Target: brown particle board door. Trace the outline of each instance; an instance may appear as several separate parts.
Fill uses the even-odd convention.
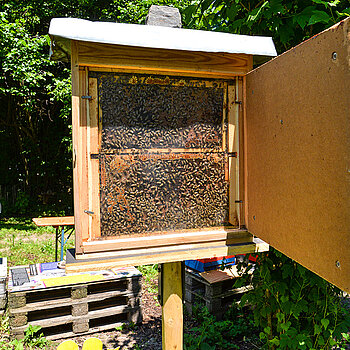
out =
[[[350,20],[347,19],[316,36],[251,72],[246,77],[245,152],[245,169],[246,223],[249,231],[274,247],[345,291],[350,292],[350,59]]]

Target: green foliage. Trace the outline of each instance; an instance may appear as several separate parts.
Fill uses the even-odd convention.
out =
[[[158,264],[154,264],[152,265],[142,265],[137,267],[138,269],[142,274],[145,280],[145,286],[147,289],[149,293],[153,294],[154,299],[157,301],[158,289],[158,280],[157,282],[158,274]]]
[[[254,314],[255,324],[261,328],[260,338],[269,348],[288,349],[329,349],[336,345],[341,346],[344,340],[342,333],[347,332],[350,326],[350,313],[344,309],[341,303],[341,291],[321,278],[277,251],[273,250],[260,256],[254,272],[252,281],[254,289],[243,296],[241,301],[242,305],[248,303],[254,306]],[[245,274],[240,283],[244,283],[249,276]],[[249,268],[245,261],[240,267]]]
[[[9,266],[23,265],[27,264],[52,261],[55,261],[55,229],[51,227],[37,227],[30,219],[20,218],[10,218],[6,219],[0,220],[0,256],[4,256],[8,257],[8,262]],[[71,248],[74,244],[74,237],[71,237],[64,249]]]
[[[279,52],[282,52],[291,47],[331,26],[340,20],[350,15],[350,9],[348,0],[335,0],[331,1],[321,0],[267,0],[263,1],[253,0],[244,1],[236,0],[195,0],[184,10],[184,21],[188,27],[221,31],[240,34],[272,36]]]
[[[17,195],[15,206],[19,214],[24,214],[28,208],[29,204],[29,195],[24,192],[19,192]]]
[[[213,350],[240,349],[236,342],[244,342],[244,340],[254,338],[254,333],[257,333],[257,329],[254,325],[251,313],[246,310],[239,310],[233,305],[225,315],[223,321],[216,321],[215,317],[209,313],[207,308],[206,308],[201,305],[193,307],[193,313],[196,320],[197,326],[190,329],[184,334],[184,350]]]
[[[11,344],[15,350],[32,349],[41,349],[46,348],[46,347],[49,343],[47,339],[43,336],[43,333],[37,333],[41,330],[41,326],[35,326],[29,325],[25,333],[24,339],[18,340],[16,339],[10,342],[10,346]]]

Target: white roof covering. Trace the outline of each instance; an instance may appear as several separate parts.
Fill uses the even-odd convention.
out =
[[[81,19],[69,18],[55,18],[50,21],[49,34],[55,37],[59,38],[78,40],[82,41],[152,48],[192,51],[227,53],[240,53],[265,56],[275,56],[277,55],[272,38],[259,36],[252,36],[196,30],[145,25],[104,22],[94,22]]]

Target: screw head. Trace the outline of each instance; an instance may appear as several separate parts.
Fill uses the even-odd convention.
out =
[[[282,126],[283,124],[283,120],[281,118],[280,123]]]
[[[335,60],[337,59],[337,52],[333,52],[332,55],[332,59]]]
[[[256,218],[254,214],[253,219],[254,221]]]
[[[337,268],[340,268],[340,261],[337,260],[336,263],[335,263]]]

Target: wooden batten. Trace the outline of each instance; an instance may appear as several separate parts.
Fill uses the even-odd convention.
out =
[[[228,245],[225,243],[214,243],[205,245],[201,244],[197,245],[193,244],[180,246],[168,247],[157,252],[151,252],[146,249],[141,250],[139,249],[130,250],[116,256],[110,256],[95,258],[88,254],[84,254],[85,259],[80,260],[76,260],[71,253],[67,253],[66,269],[66,273],[72,273],[96,270],[101,270],[125,266],[130,266],[146,264],[150,264],[170,262],[199,259],[210,257],[217,257],[231,255],[255,253],[269,251],[269,245],[259,239],[254,238],[253,241],[245,244],[238,244]]]
[[[89,235],[91,240],[100,237],[100,212],[99,189],[99,163],[98,159],[91,158],[91,156],[88,156],[89,172],[89,211],[94,214],[89,215]],[[99,129],[99,112],[97,79],[93,78],[89,78],[89,95],[91,98],[89,101],[89,111],[88,115],[89,137],[88,149],[87,151],[88,155],[99,153],[100,140]]]
[[[71,65],[72,87],[72,130],[73,152],[73,172],[74,206],[75,232],[75,245],[77,253],[81,253],[82,230],[81,223],[81,203],[79,198],[80,194],[80,180],[79,175],[80,159],[77,158],[81,155],[81,148],[79,140],[80,129],[80,125],[79,121],[80,117],[80,102],[79,79],[78,52],[77,41],[71,41]]]
[[[96,43],[84,42],[78,42],[79,55],[78,60],[80,66],[87,66],[105,70],[108,68],[120,69],[131,72],[137,72],[144,73],[145,70],[153,74],[165,74],[194,76],[206,76],[214,78],[231,78],[235,76],[247,74],[251,55],[243,54],[214,53],[204,52],[194,52],[175,50],[155,49]]]
[[[97,241],[83,242],[83,249],[84,253],[117,251],[134,249],[139,248],[168,247],[170,246],[194,243],[213,242],[224,241],[228,244],[239,244],[253,241],[253,236],[245,230],[217,228],[218,229],[210,229],[194,231],[188,230],[184,232],[153,235],[149,236],[131,237],[122,236],[116,239],[102,240]]]

